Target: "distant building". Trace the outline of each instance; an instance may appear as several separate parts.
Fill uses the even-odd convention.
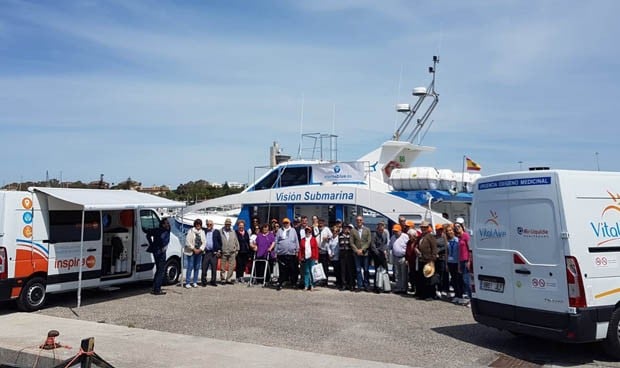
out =
[[[94,181],[90,182],[87,184],[87,188],[94,189],[110,189],[110,183],[104,181],[98,180],[99,181]]]
[[[228,186],[231,188],[240,189],[245,187],[246,185],[242,183],[234,182],[228,182]]]
[[[208,183],[211,184],[209,185],[215,188],[222,188],[223,186],[223,184],[215,182]]]
[[[156,195],[161,195],[167,193],[171,191],[166,185],[162,186],[144,187],[143,187],[139,189],[138,190],[145,193]]]

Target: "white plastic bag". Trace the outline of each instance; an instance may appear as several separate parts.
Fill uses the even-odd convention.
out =
[[[326,276],[324,272],[323,268],[321,264],[317,263],[318,264],[313,265],[311,269],[311,271],[312,277],[315,282],[319,281],[326,280]]]

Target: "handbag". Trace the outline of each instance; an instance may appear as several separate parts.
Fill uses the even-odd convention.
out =
[[[274,262],[273,264],[273,268],[271,273],[271,277],[272,281],[277,281],[279,277],[279,264],[278,262]]]
[[[379,266],[381,267],[376,268],[375,273],[375,283],[376,289],[383,289],[383,267]]]
[[[323,269],[322,265],[317,263],[318,264],[313,265],[311,269],[311,271],[312,277],[315,282],[318,281],[326,280],[326,276]]]
[[[388,274],[387,270],[383,269],[382,270],[381,275],[382,281],[383,291],[388,292],[392,291],[391,290],[391,281]]]

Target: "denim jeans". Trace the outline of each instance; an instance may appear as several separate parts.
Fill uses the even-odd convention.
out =
[[[186,277],[185,284],[197,283],[198,279],[198,275],[200,271],[202,264],[202,254],[194,254],[190,256],[185,255],[186,263]],[[192,276],[192,270],[193,272],[193,278],[191,282],[190,279]]]
[[[303,268],[304,286],[305,288],[309,288],[314,287],[314,283],[312,275],[312,268],[316,262],[312,259],[306,259],[303,263]]]
[[[357,288],[369,288],[369,279],[368,281],[369,273],[369,257],[366,255],[358,256],[360,255],[354,255],[355,262],[355,266],[357,278]]]
[[[470,274],[469,270],[467,266],[468,261],[459,261],[462,273],[464,294],[471,298]]]
[[[161,289],[163,282],[164,277],[166,260],[164,255],[164,257],[156,257],[155,260],[155,265],[156,269],[153,282],[153,292],[157,293],[161,291]]]

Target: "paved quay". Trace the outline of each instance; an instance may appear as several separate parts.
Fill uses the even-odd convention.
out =
[[[207,366],[220,367],[245,367],[252,368],[267,367],[271,368],[295,366],[299,368],[306,367],[360,367],[364,368],[387,367],[406,367],[401,365],[369,361],[351,358],[236,342],[156,331],[48,316],[38,314],[17,313],[0,316],[0,325],[2,329],[0,336],[0,362],[32,366],[38,356],[42,367],[49,366],[50,359],[58,363],[75,355],[79,350],[79,343],[82,338],[95,336],[95,352],[115,367],[203,367]],[[56,341],[71,348],[58,348],[53,351],[42,351],[36,347],[43,342],[48,330],[52,327],[62,333]]]
[[[39,354],[37,346],[43,342],[48,330],[55,329],[61,333],[59,342],[74,349],[55,350],[66,358],[74,355],[81,339],[95,336],[95,352],[118,367],[280,367],[390,367],[403,366],[416,367],[557,366],[620,367],[620,363],[609,360],[598,344],[568,345],[527,337],[520,337],[478,324],[473,320],[470,309],[443,301],[419,301],[408,295],[341,292],[330,287],[311,292],[288,289],[278,290],[240,285],[185,289],[177,286],[166,287],[167,296],[152,296],[149,283],[136,283],[117,288],[85,290],[82,295],[82,306],[77,310],[75,292],[50,296],[46,308],[33,314],[18,313],[12,303],[0,303],[0,352],[12,353],[12,359],[0,359],[1,363],[14,363],[18,351],[30,352],[31,357]]]

